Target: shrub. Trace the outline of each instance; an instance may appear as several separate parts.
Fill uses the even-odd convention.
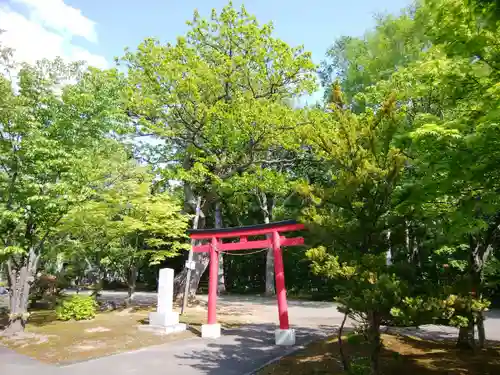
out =
[[[348,374],[351,375],[363,375],[370,374],[370,359],[366,357],[354,357],[352,360]]]
[[[96,314],[98,306],[94,298],[88,296],[74,295],[63,299],[59,304],[56,309],[56,313],[57,319],[65,321],[73,319],[76,320],[89,320],[94,318]]]

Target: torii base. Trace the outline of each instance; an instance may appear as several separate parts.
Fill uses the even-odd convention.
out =
[[[221,337],[221,325],[219,324],[203,324],[201,328],[201,337],[204,338],[212,339],[216,339]]]
[[[275,344],[279,346],[291,346],[295,345],[296,340],[295,337],[295,330],[293,329],[276,329],[275,332]]]

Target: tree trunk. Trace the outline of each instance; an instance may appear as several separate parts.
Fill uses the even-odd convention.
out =
[[[491,226],[486,235],[479,240],[470,234],[469,239],[469,256],[468,260],[469,276],[469,285],[470,291],[475,298],[481,298],[484,281],[484,274],[483,276],[484,267],[493,250],[491,242],[499,224],[495,222],[495,225]],[[457,342],[457,347],[464,349],[475,349],[474,325],[475,327],[474,317],[472,311],[468,311],[469,323],[467,327],[461,327],[459,331],[459,336]],[[485,339],[484,316],[482,312],[477,321],[478,326],[479,346],[483,348]]]
[[[219,295],[222,294],[226,293],[225,281],[224,274],[224,255],[223,253],[219,253],[218,258],[219,256],[218,271],[218,288],[217,290]]]
[[[266,253],[266,259],[265,282],[265,296],[271,296],[275,295],[275,288],[274,265],[274,252],[271,246]],[[270,223],[272,217],[272,213],[274,202],[273,198],[268,200],[267,193],[260,192],[258,197],[265,225],[266,224]],[[268,240],[272,235],[267,235]]]
[[[226,292],[224,273],[224,253],[219,253],[218,276],[218,294],[222,294]],[[222,216],[220,200],[215,203],[215,228],[220,229],[218,228],[223,228],[223,223]]]
[[[189,294],[188,299],[194,299],[197,291],[200,280],[208,265],[209,261],[209,253],[193,253],[193,257],[192,259],[195,264],[195,269],[191,271],[190,279]],[[197,204],[198,200],[194,195],[191,186],[188,184],[184,184],[185,204],[186,209],[192,208],[195,213],[199,215],[198,219],[197,228],[201,229],[205,227],[205,220],[206,216],[202,207]],[[185,267],[181,272],[176,275],[174,279],[174,295],[175,299],[181,299],[184,293],[188,271]]]
[[[376,312],[372,311],[368,313],[368,319],[369,323],[368,330],[368,337],[371,348],[370,359],[370,375],[379,375],[380,373],[379,362],[382,345],[380,333],[380,319]]]
[[[415,229],[409,221],[405,220],[405,240],[406,248],[408,256],[409,263],[419,267],[421,266],[420,259],[419,249],[417,237],[415,233]]]
[[[102,295],[102,291],[104,288],[104,281],[107,277],[107,273],[105,268],[103,266],[99,266],[97,270],[98,271],[94,273],[93,278],[93,290],[91,294],[91,296],[95,298],[96,301]]]
[[[12,259],[6,262],[8,274],[9,296],[9,320],[3,334],[9,336],[24,331],[25,326],[28,318],[28,312],[29,296],[31,285],[34,280],[34,276],[36,272],[39,257],[31,249],[28,254],[21,262],[20,268],[15,268]]]
[[[343,341],[342,339],[343,331],[348,315],[347,311],[345,313],[341,325],[338,332],[338,340],[339,352],[343,368],[344,373],[349,373],[350,369],[350,364],[348,358],[347,358],[343,349]]]
[[[208,266],[209,262],[209,255],[206,251],[202,253],[193,253],[193,260],[195,263],[195,269],[191,273],[190,285],[189,290],[189,299],[193,299],[195,298],[199,283],[201,278]],[[176,299],[182,298],[183,293],[185,286],[187,275],[187,268],[185,268],[179,273],[178,273],[174,280],[174,294]]]
[[[5,275],[4,264],[2,263],[0,263],[0,284],[4,283],[5,281]]]
[[[266,253],[266,262],[265,285],[265,295],[268,296],[273,296],[276,294],[275,289],[274,266],[274,252],[272,248],[269,248]],[[268,239],[271,235],[267,235]]]
[[[413,262],[417,267],[421,267],[420,253],[418,241],[417,236],[414,236],[412,242],[412,258]]]
[[[405,234],[405,235],[406,254],[407,254],[411,263],[411,256],[412,252],[411,250],[410,241],[409,224],[407,220],[405,218],[404,222]]]
[[[386,233],[387,246],[386,257],[386,265],[390,266],[391,264],[392,266],[393,253],[392,255],[391,236],[391,231],[389,228]]]
[[[128,293],[126,301],[126,306],[128,306],[132,305],[136,288],[136,283],[138,270],[136,265],[131,265],[129,271],[128,279],[127,283],[128,289]]]
[[[480,349],[484,349],[485,345],[486,337],[484,323],[484,313],[482,310],[478,315],[477,321],[478,337],[478,344]]]
[[[472,350],[475,348],[474,331],[474,322],[472,318],[473,317],[470,317],[468,326],[459,328],[459,333],[458,337],[457,344],[456,343],[457,348],[468,350]]]
[[[193,261],[193,247],[196,245],[197,241],[191,238],[191,247],[188,254],[188,259],[189,267],[186,267],[186,280],[184,284],[181,309],[181,315],[183,315],[187,307],[189,296],[189,287],[188,282],[190,282],[192,273],[191,264]],[[193,224],[192,228],[195,230],[198,229],[199,222],[201,210],[201,196],[198,196],[196,205],[195,210],[195,215],[193,219]]]

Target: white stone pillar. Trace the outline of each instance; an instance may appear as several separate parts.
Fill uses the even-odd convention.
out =
[[[159,276],[157,298],[157,311],[149,313],[149,326],[141,326],[141,329],[157,331],[164,333],[172,333],[186,330],[186,324],[179,324],[179,313],[173,311],[173,294],[174,274],[174,270],[169,268],[164,268],[159,270]]]
[[[174,270],[169,268],[164,268],[159,270],[159,276],[157,298],[157,313],[169,313],[173,311],[173,292],[174,274]]]

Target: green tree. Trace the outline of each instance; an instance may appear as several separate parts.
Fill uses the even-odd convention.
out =
[[[313,270],[339,281],[338,300],[349,315],[361,322],[372,348],[371,357],[371,374],[379,374],[379,355],[381,347],[380,326],[391,319],[391,309],[400,304],[406,295],[406,285],[386,263],[387,251],[389,244],[387,239],[388,217],[394,206],[394,196],[405,166],[406,157],[400,148],[398,137],[404,135],[403,120],[395,111],[395,99],[391,97],[383,103],[377,113],[370,111],[357,116],[346,108],[340,96],[333,97],[326,113],[319,112],[311,114],[316,118],[313,125],[300,134],[312,148],[317,158],[329,166],[328,181],[302,187],[302,194],[309,196],[312,204],[304,211],[305,219],[311,223],[311,228],[319,226],[318,235],[323,236],[323,245],[309,250],[308,255],[313,262]],[[332,93],[339,92],[339,88],[334,86]]]
[[[289,173],[291,165],[287,165],[285,156],[283,158],[284,162],[278,166],[266,166],[265,164],[251,168],[240,175],[236,175],[224,182],[220,186],[220,195],[223,200],[235,210],[237,206],[240,212],[244,212],[251,208],[257,208],[260,214],[254,219],[257,219],[255,223],[269,223],[280,216],[279,211],[293,193],[293,179]],[[272,247],[266,252],[265,291],[266,295],[275,295],[274,274],[274,257]]]
[[[402,10],[400,15],[395,15],[378,16],[376,27],[368,32],[361,38],[344,36],[336,40],[326,53],[326,59],[321,63],[320,76],[327,97],[331,94],[330,90],[338,79],[348,104],[352,105],[354,110],[363,111],[363,105],[355,100],[355,96],[381,80],[387,79],[399,68],[417,60],[428,46],[430,42],[421,21],[415,22],[415,5]]]
[[[341,44],[332,50],[336,59],[327,67],[338,75],[341,83],[348,93],[348,104],[358,111],[367,108],[379,109],[379,103],[391,94],[395,94],[396,108],[405,115],[406,127],[410,135],[406,151],[408,167],[399,194],[401,198],[396,217],[392,217],[391,241],[393,249],[405,253],[421,274],[433,275],[436,285],[440,285],[442,275],[435,271],[440,264],[455,264],[446,271],[451,281],[441,292],[459,295],[460,299],[470,301],[453,322],[461,322],[459,345],[469,347],[473,345],[473,329],[475,320],[480,328],[480,338],[484,341],[482,310],[487,304],[481,297],[486,293],[484,270],[496,245],[498,236],[497,169],[496,151],[497,93],[499,51],[496,41],[499,33],[494,6],[482,2],[459,0],[428,0],[419,2],[412,11],[397,18],[388,18],[364,38]],[[376,55],[381,55],[381,59],[371,59]]]
[[[180,255],[181,251],[189,248],[185,233],[187,228],[188,216],[181,213],[181,205],[167,192],[153,194],[151,176],[142,174],[141,181],[130,181],[118,188],[114,188],[110,193],[103,197],[105,205],[113,207],[114,212],[111,218],[113,227],[110,233],[112,237],[111,245],[112,251],[108,259],[125,279],[129,288],[128,302],[132,302],[139,266],[146,264],[158,264],[166,259]]]
[[[188,216],[181,213],[181,203],[168,192],[157,193],[153,191],[153,175],[144,167],[137,166],[136,162],[124,160],[121,167],[123,171],[114,179],[113,184],[100,190],[93,200],[74,209],[64,222],[63,232],[70,235],[71,240],[76,240],[80,246],[72,248],[80,253],[81,246],[85,249],[84,253],[89,254],[89,258],[94,259],[98,268],[124,281],[128,286],[128,296],[126,302],[129,303],[133,301],[139,267],[147,265],[160,263],[166,259],[177,256],[184,250],[189,248],[186,238]],[[107,276],[100,271],[100,279]]]
[[[143,42],[136,52],[128,52],[120,62],[128,67],[130,83],[130,115],[137,120],[138,128],[165,141],[158,153],[164,157],[158,160],[169,165],[164,171],[166,178],[181,180],[184,188],[186,208],[193,212],[197,195],[203,196],[205,205],[202,209],[200,226],[204,226],[209,208],[213,207],[212,213],[221,212],[220,190],[219,185],[236,174],[245,172],[250,167],[264,163],[274,165],[282,162],[281,158],[273,159],[273,151],[288,144],[289,131],[302,123],[299,113],[283,103],[287,100],[315,90],[315,67],[308,52],[301,47],[292,47],[272,36],[273,28],[271,24],[262,25],[242,7],[238,12],[230,3],[219,14],[214,10],[209,20],[202,18],[196,11],[192,22],[188,23],[190,30],[174,44],[161,45],[158,41],[150,39]],[[195,293],[200,278],[208,263],[207,254],[195,254],[196,267],[190,290]],[[216,226],[222,225],[221,217],[213,219]],[[177,280],[183,281],[186,273],[182,273]]]
[[[456,0],[436,1],[425,1],[417,10],[415,18],[420,22],[425,19],[425,29],[432,46],[420,59],[397,72],[387,82],[380,85],[400,94],[398,99],[405,104],[414,129],[412,137],[416,153],[414,162],[422,173],[420,183],[426,186],[427,198],[434,201],[447,201],[449,229],[445,232],[449,245],[462,244],[454,249],[468,249],[465,268],[467,276],[464,282],[455,284],[458,288],[453,291],[468,300],[472,292],[475,296],[464,313],[458,344],[463,347],[474,346],[473,331],[475,321],[478,325],[481,346],[485,337],[481,307],[474,312],[471,306],[487,306],[482,299],[485,292],[484,270],[498,241],[499,227],[498,217],[497,152],[498,96],[497,92],[499,51],[496,41],[500,31],[497,24],[491,20],[493,8],[477,8],[474,2]]]
[[[62,218],[76,205],[86,201],[97,186],[106,181],[109,168],[109,155],[119,146],[110,136],[110,132],[122,124],[121,99],[122,80],[116,70],[102,71],[91,69],[83,73],[77,65],[64,65],[60,59],[52,62],[43,61],[34,66],[23,65],[14,82],[9,74],[0,76],[0,235],[3,245],[1,256],[6,262],[10,295],[10,313],[7,334],[22,330],[26,322],[29,291],[42,255],[50,245],[53,235]],[[12,72],[11,61],[4,61],[2,68]],[[77,80],[76,84],[63,85],[66,80]]]

